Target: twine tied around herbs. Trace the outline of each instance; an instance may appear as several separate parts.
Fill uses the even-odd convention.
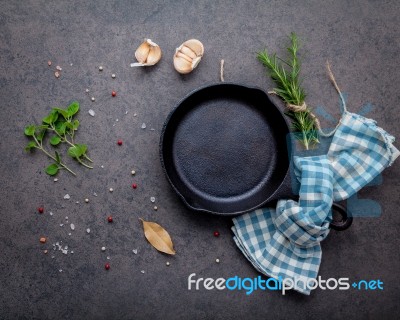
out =
[[[329,61],[327,61],[326,64],[328,75],[331,81],[339,95],[343,106],[343,112],[347,112],[346,104],[343,96],[338,86],[332,71],[331,68]],[[313,119],[315,123],[315,125],[318,130],[320,135],[325,137],[329,137],[333,135],[337,129],[340,124],[340,120],[339,122],[334,129],[330,132],[326,133],[322,130],[319,119],[317,117],[314,113],[310,112],[309,114]],[[302,112],[307,111],[307,106],[305,102],[303,101],[304,102],[300,105],[292,104],[288,103],[287,102],[286,107],[289,111],[296,112]],[[272,90],[273,91],[268,91],[268,94],[278,95],[276,91]],[[223,63],[221,61],[221,72],[223,67]]]

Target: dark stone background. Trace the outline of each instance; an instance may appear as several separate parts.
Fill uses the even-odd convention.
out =
[[[250,319],[263,318],[286,319],[396,319],[399,313],[399,216],[400,168],[398,162],[383,173],[383,185],[365,188],[358,196],[379,201],[383,210],[380,218],[357,218],[349,231],[341,233],[333,231],[323,243],[322,278],[381,279],[386,284],[383,291],[315,291],[308,297],[292,292],[283,297],[279,292],[254,292],[250,297],[239,291],[187,291],[187,276],[194,272],[201,277],[254,277],[258,274],[233,243],[229,219],[194,214],[185,209],[165,180],[158,158],[158,141],[164,119],[179,99],[192,90],[207,83],[219,81],[219,60],[226,60],[225,79],[271,89],[272,84],[255,58],[255,52],[266,47],[282,54],[289,32],[296,31],[304,43],[302,51],[304,85],[308,94],[307,103],[313,106],[322,105],[338,119],[338,97],[326,75],[325,60],[330,59],[339,85],[348,95],[349,110],[356,112],[369,101],[376,107],[369,115],[396,137],[400,135],[399,123],[400,7],[398,1],[335,1],[227,1],[52,1],[1,1],[0,22],[1,168],[2,180],[0,226],[0,319]],[[78,177],[61,172],[56,183],[42,171],[49,161],[42,153],[27,154],[22,150],[27,141],[22,132],[26,125],[40,120],[52,106],[65,106],[75,98],[81,103],[79,141],[88,143],[96,167],[90,171],[71,163]],[[182,77],[173,70],[172,57],[175,48],[190,37],[199,39],[205,44],[205,55],[196,71]],[[157,252],[145,241],[138,217],[158,222],[171,233],[178,255],[169,258]],[[164,55],[159,64],[151,68],[129,68],[136,48],[145,36],[160,44]],[[45,255],[43,249],[60,240],[76,253],[64,255],[59,251]],[[68,237],[69,228],[60,226],[67,215],[77,228]],[[56,64],[63,68],[60,80],[53,77]],[[111,257],[111,271],[104,270],[107,254]],[[153,211],[150,196],[155,196],[159,211]],[[105,216],[113,214],[115,222],[111,225],[105,222]],[[44,246],[38,242],[42,234],[50,239]],[[41,204],[46,212],[40,216],[35,210]],[[134,180],[140,185],[134,192],[130,186]],[[213,238],[213,230],[220,230],[221,237]],[[123,147],[115,145],[118,138],[124,139]],[[90,117],[87,110],[95,109],[96,117]],[[134,178],[129,174],[133,167],[138,172]],[[115,99],[110,96],[112,90],[119,92]],[[139,129],[143,121],[148,125],[146,130]],[[71,200],[62,200],[66,193],[71,194]],[[104,245],[108,248],[105,254],[99,250]],[[97,71],[99,64],[104,66],[104,72]],[[47,66],[48,59],[53,62],[52,68]],[[92,95],[96,97],[96,102],[89,101]],[[86,235],[87,226],[93,231]],[[131,253],[138,247],[138,255]]]

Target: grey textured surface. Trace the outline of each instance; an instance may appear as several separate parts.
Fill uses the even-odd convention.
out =
[[[349,110],[357,112],[368,101],[376,107],[369,115],[393,135],[400,136],[398,103],[400,7],[397,1],[341,1],[307,1],[306,5],[298,1],[179,1],[173,2],[91,1],[1,1],[0,23],[1,165],[2,181],[0,227],[0,319],[246,319],[274,318],[279,319],[396,319],[399,313],[399,216],[400,168],[398,162],[384,172],[382,186],[366,188],[359,196],[380,201],[383,216],[376,218],[358,218],[346,233],[332,232],[323,245],[322,278],[381,279],[385,284],[384,291],[315,291],[308,297],[293,292],[285,296],[277,292],[255,292],[249,296],[240,291],[187,291],[187,276],[193,272],[202,277],[258,276],[233,243],[229,219],[196,215],[185,209],[164,178],[158,158],[158,140],[164,119],[177,101],[188,92],[204,84],[218,81],[219,59],[226,60],[225,79],[269,89],[272,85],[253,53],[265,47],[282,52],[287,34],[294,29],[303,40],[303,76],[310,106],[322,105],[338,118],[338,98],[327,78],[323,63],[329,58],[340,86],[348,95]],[[27,140],[23,135],[24,126],[43,117],[51,106],[64,106],[74,99],[81,102],[79,141],[88,142],[96,167],[90,171],[71,164],[78,173],[76,178],[62,171],[56,183],[42,172],[48,161],[42,154],[27,155],[22,151]],[[188,38],[198,38],[205,44],[205,56],[195,73],[181,77],[173,70],[172,57],[175,47]],[[138,217],[158,222],[172,234],[177,252],[176,257],[167,257],[155,251],[145,240]],[[164,56],[157,66],[147,69],[130,69],[134,51],[144,37],[149,37],[161,46]],[[42,250],[61,239],[75,254],[43,254]],[[68,237],[68,227],[59,227],[67,215],[77,228]],[[58,63],[63,69],[61,79],[54,78],[54,68]],[[107,254],[111,257],[111,271],[104,270]],[[150,196],[155,196],[159,210],[154,212]],[[105,222],[107,214],[113,214],[115,222],[111,225]],[[49,238],[48,244],[40,245],[39,238],[42,234]],[[43,216],[36,213],[39,205],[46,207]],[[92,107],[97,113],[91,118],[87,112]],[[123,147],[115,145],[118,138],[124,139]],[[138,184],[137,191],[130,188],[134,179]],[[214,239],[212,232],[218,229],[222,234]],[[133,167],[138,173],[133,179],[130,173]],[[119,94],[113,99],[110,92],[115,89]],[[71,200],[62,200],[66,193],[71,194]],[[108,248],[105,254],[99,249],[104,245]],[[102,74],[98,70],[99,65],[105,66]],[[48,59],[54,63],[51,68],[47,66]],[[139,129],[144,121],[148,129]],[[87,205],[82,201],[87,197],[91,200]],[[92,93],[97,102],[89,101]],[[85,92],[86,87],[91,90],[89,97]],[[86,235],[87,226],[93,231]],[[131,253],[138,247],[138,255]]]

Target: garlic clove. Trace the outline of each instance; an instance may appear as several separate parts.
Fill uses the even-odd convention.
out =
[[[177,71],[182,74],[186,74],[189,73],[195,69],[201,60],[204,53],[204,47],[202,43],[198,40],[195,39],[191,39],[186,41],[180,46],[176,50],[174,57],[174,66]]]
[[[193,70],[192,63],[181,57],[174,56],[174,66],[177,71],[182,74],[186,74],[191,72]]]
[[[176,55],[176,57],[180,57],[191,63],[192,63],[193,59],[190,57],[180,52],[177,52]],[[196,57],[197,56],[193,57],[196,58]]]
[[[194,39],[190,39],[183,43],[183,45],[195,52],[196,56],[203,56],[204,52],[204,47],[202,43],[198,40]]]
[[[150,39],[144,39],[143,43],[139,46],[135,53],[135,56],[138,62],[137,63],[133,63],[132,62],[131,67],[142,66],[149,66],[154,65],[161,59],[162,53],[160,47],[154,42]]]
[[[150,49],[150,45],[146,42],[148,41],[144,41],[138,48],[135,53],[135,56],[138,62],[141,63],[145,63],[148,56]]]
[[[148,66],[153,65],[154,65],[161,59],[162,53],[160,48],[157,44],[156,46],[151,46],[147,58],[146,63]]]
[[[185,55],[191,58],[192,59],[196,58],[197,56],[195,52],[188,47],[184,45],[182,45],[180,49],[181,52]]]

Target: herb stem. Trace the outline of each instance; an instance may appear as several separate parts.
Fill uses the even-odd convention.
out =
[[[38,141],[35,135],[33,135],[33,139],[34,139],[38,146],[37,148],[44,152],[47,156],[54,160],[54,161],[60,165],[65,169],[71,173],[76,176],[76,174],[64,164],[60,161],[56,161],[58,160],[50,154],[50,153],[46,151],[42,145],[42,143]]]

